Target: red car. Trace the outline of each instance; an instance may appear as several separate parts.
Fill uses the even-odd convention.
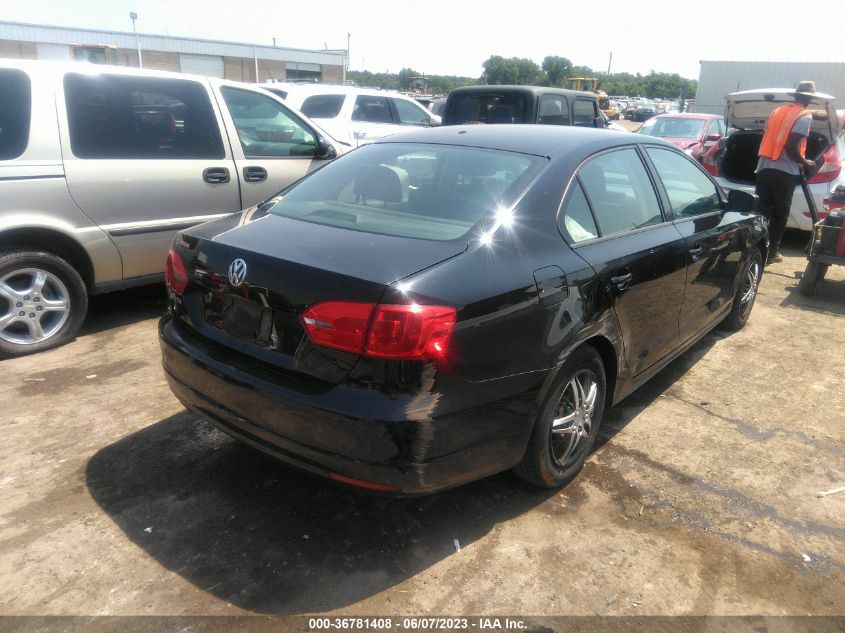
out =
[[[725,132],[724,117],[717,115],[689,113],[663,114],[647,120],[637,131],[642,134],[660,137],[672,143],[696,160],[701,160],[701,156],[717,144]]]

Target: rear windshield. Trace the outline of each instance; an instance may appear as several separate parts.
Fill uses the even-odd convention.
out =
[[[385,143],[367,145],[317,171],[281,193],[270,210],[273,214],[331,226],[387,235],[444,241],[460,238],[478,221],[511,204],[547,161],[543,158],[510,152],[453,146]]]
[[[314,95],[305,99],[300,110],[307,116],[313,118],[334,118],[339,114],[344,100],[344,95]]]
[[[447,124],[454,125],[473,123],[493,124],[500,123],[525,123],[530,122],[529,101],[525,94],[519,93],[488,93],[486,94],[467,94],[454,97],[449,105],[447,116]]]
[[[0,126],[0,160],[9,160],[17,158],[22,155],[27,146],[29,137],[31,113],[31,90],[29,78],[21,71],[14,69],[0,69]]]
[[[698,119],[682,118],[654,118],[647,121],[641,126],[638,132],[642,134],[659,137],[680,138],[695,138],[699,137],[706,121]]]

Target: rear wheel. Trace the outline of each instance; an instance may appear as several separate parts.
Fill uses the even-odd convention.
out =
[[[799,291],[802,296],[810,297],[814,292],[815,288],[818,281],[824,278],[827,271],[827,265],[821,265],[816,262],[808,261],[802,277],[798,285]]]
[[[0,252],[0,355],[15,356],[37,352],[63,344],[74,337],[83,323],[87,309],[87,294],[85,284],[77,271],[64,260],[52,254],[40,251]]]
[[[746,324],[755,302],[763,268],[762,255],[755,247],[746,259],[742,269],[740,282],[735,295],[731,311],[723,322],[724,328],[735,331],[741,329]]]
[[[531,483],[544,488],[560,487],[572,480],[580,472],[597,436],[604,410],[606,388],[605,371],[601,358],[594,348],[585,346],[575,352],[562,367],[537,417],[525,455],[515,470],[516,474]]]

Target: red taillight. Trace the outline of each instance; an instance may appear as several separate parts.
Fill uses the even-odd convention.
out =
[[[370,319],[375,306],[371,303],[328,301],[313,305],[302,313],[302,321],[311,340],[317,344],[349,352],[361,353]]]
[[[457,313],[453,307],[422,305],[379,305],[368,303],[326,301],[312,306],[302,313],[302,321],[308,335],[314,343],[336,349],[363,354],[367,356],[400,360],[410,360],[444,356],[448,349],[449,340],[455,325]]]
[[[168,253],[165,272],[165,282],[168,288],[179,295],[183,294],[188,282],[188,274],[185,266],[180,256],[171,248]]]
[[[840,176],[842,169],[842,163],[840,153],[835,142],[823,155],[824,163],[820,170],[807,182],[813,184],[831,182]]]
[[[720,144],[716,143],[706,154],[701,155],[699,159],[701,164],[708,173],[713,176],[718,176],[718,169],[716,159],[717,152]]]

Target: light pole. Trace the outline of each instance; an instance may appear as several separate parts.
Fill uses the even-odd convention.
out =
[[[347,31],[347,46],[343,69],[343,84],[346,85],[347,77],[347,73],[350,63],[350,57],[349,53],[350,49],[350,45],[351,33]]]
[[[133,33],[135,33],[137,50],[139,62],[139,68],[143,68],[141,50],[139,37],[137,33],[135,23],[139,15],[135,12],[130,12],[129,16],[132,22],[133,29]]]

